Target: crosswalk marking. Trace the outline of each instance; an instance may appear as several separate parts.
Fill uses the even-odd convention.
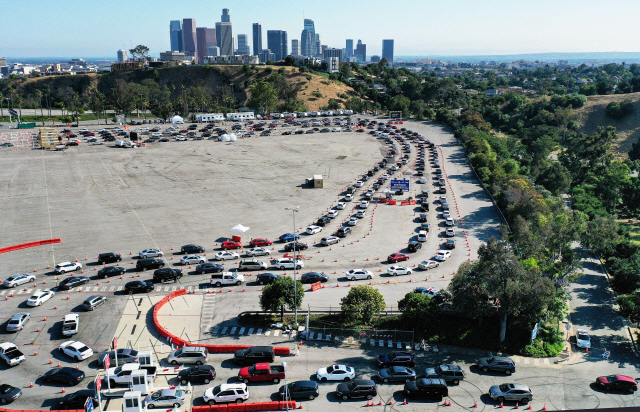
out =
[[[115,288],[115,286],[113,286],[109,288],[109,291],[113,291]]]
[[[249,329],[247,334],[250,335],[253,333],[254,329],[255,328],[251,328]]]
[[[219,330],[220,327],[219,326],[215,326],[212,333],[215,334],[217,334]]]
[[[269,330],[265,332],[264,335],[265,336],[270,336],[271,332],[270,330]]]
[[[228,329],[228,327],[223,327],[222,332],[221,330],[221,334],[225,334]]]
[[[2,290],[0,293],[0,295],[4,295],[7,291],[8,290]]]
[[[245,330],[245,327],[241,327],[238,333],[240,334],[238,335],[243,335]]]
[[[230,334],[234,334],[237,329],[237,327],[232,327],[230,333]]]
[[[263,329],[259,328],[256,333],[257,335],[261,335],[262,334],[262,330]]]
[[[124,287],[123,286],[119,286],[117,289],[117,291],[120,291],[124,289]]]

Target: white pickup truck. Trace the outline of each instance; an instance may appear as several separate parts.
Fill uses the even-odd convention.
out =
[[[121,385],[128,385],[130,382],[130,376],[133,371],[141,370],[143,369],[147,371],[147,375],[153,380],[157,379],[156,378],[156,374],[157,366],[151,366],[141,365],[137,363],[127,363],[120,366],[116,368],[109,368],[105,375],[105,381],[110,381],[110,386]]]
[[[79,325],[79,314],[69,314],[65,315],[62,327],[62,334],[65,336],[71,336],[78,333]]]
[[[25,355],[18,349],[16,345],[10,342],[4,342],[0,344],[0,358],[10,367],[15,366],[26,360]]]

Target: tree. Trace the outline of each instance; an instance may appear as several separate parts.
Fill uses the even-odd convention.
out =
[[[111,98],[111,102],[116,109],[125,116],[124,120],[126,124],[126,116],[131,112],[134,107],[136,98],[134,88],[132,85],[121,79],[117,79],[115,82],[115,86],[112,90]]]
[[[294,66],[295,64],[296,58],[291,55],[289,55],[285,57],[284,61],[284,65],[287,66]]]
[[[586,248],[590,249],[599,255],[610,256],[614,253],[617,245],[619,243],[620,237],[617,232],[618,230],[618,224],[612,215],[605,216],[597,216],[587,222],[584,231],[581,236],[581,244]]]
[[[636,324],[640,322],[640,294],[636,293],[632,293],[628,295],[621,295],[616,298],[619,308],[621,316],[628,318],[632,322]]]
[[[270,82],[264,81],[260,81],[253,84],[250,88],[251,96],[248,102],[248,107],[257,111],[262,114],[266,114],[270,113],[275,109],[278,99],[276,91]]]
[[[381,293],[375,288],[368,286],[357,286],[352,288],[346,296],[341,299],[341,312],[344,319],[348,321],[356,322],[360,322],[364,324],[371,324],[373,318],[386,308],[384,299]]]
[[[640,138],[638,138],[634,144],[633,142],[631,149],[628,153],[629,159],[632,160],[640,160]]]
[[[139,61],[143,62],[149,59],[149,48],[143,45],[138,45],[134,48],[129,50],[130,53],[132,57],[133,58]]]
[[[301,282],[296,282],[295,287],[293,278],[286,276],[280,276],[278,279],[264,288],[260,297],[260,306],[264,311],[275,312],[285,309],[291,311],[296,308],[296,294],[297,296],[297,309],[301,308],[302,303],[304,296],[304,289]]]
[[[558,162],[553,162],[547,167],[546,167],[538,177],[536,183],[540,184],[556,196],[566,192],[569,188],[571,183],[571,176],[569,171],[565,166]]]
[[[438,305],[435,299],[420,293],[408,292],[403,299],[398,302],[398,308],[402,313],[402,318],[406,325],[412,325],[421,330],[426,330],[432,319],[438,312]]]

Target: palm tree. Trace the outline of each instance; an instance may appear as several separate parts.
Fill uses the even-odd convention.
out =
[[[4,96],[0,91],[0,119],[4,118],[3,109],[3,104]]]

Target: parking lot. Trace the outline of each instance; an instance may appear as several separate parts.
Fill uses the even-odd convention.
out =
[[[195,266],[179,265],[181,245],[193,243],[204,246],[207,259],[212,261],[222,242],[231,238],[230,229],[238,223],[250,228],[242,237],[242,258],[251,238],[268,238],[270,255],[256,258],[267,263],[286,254],[277,236],[294,230],[293,213],[284,209],[299,207],[295,215],[295,232],[301,233],[344,199],[345,190],[385,157],[390,144],[367,132],[343,132],[283,136],[280,128],[272,136],[243,138],[233,143],[207,140],[147,144],[139,149],[116,148],[110,143],[98,146],[82,144],[60,152],[29,150],[2,150],[1,201],[5,218],[0,221],[3,247],[42,239],[61,238],[61,243],[0,254],[4,279],[13,273],[35,273],[37,281],[14,289],[0,289],[0,316],[5,322],[16,312],[29,311],[32,317],[23,331],[10,334],[1,329],[0,341],[14,341],[27,356],[27,361],[12,369],[2,366],[3,374],[24,392],[13,408],[48,408],[60,395],[61,387],[44,383],[37,377],[58,364],[75,367],[76,362],[57,352],[58,345],[68,339],[61,335],[61,320],[66,313],[80,312],[80,332],[72,338],[88,344],[96,355],[78,364],[87,377],[81,386],[85,387],[99,371],[95,357],[106,350],[113,336],[119,336],[123,345],[135,347],[162,344],[153,330],[148,330],[149,310],[158,299],[179,287],[198,293],[184,300],[190,304],[183,316],[164,315],[177,335],[186,331],[192,341],[220,344],[226,339],[248,344],[294,345],[290,338],[222,335],[222,327],[233,327],[238,312],[259,309],[258,300],[262,286],[254,282],[257,273],[270,272],[292,276],[292,270],[271,269],[246,273],[245,284],[211,290],[208,274],[196,275]],[[318,309],[336,309],[351,285],[370,283],[381,291],[389,308],[415,287],[445,288],[460,264],[476,257],[477,247],[499,231],[499,216],[469,167],[463,150],[451,134],[438,125],[414,122],[404,125],[434,143],[446,182],[447,198],[455,225],[457,244],[450,258],[426,272],[416,267],[444,249],[445,229],[432,155],[425,155],[425,184],[415,174],[417,145],[412,142],[407,161],[390,179],[405,177],[411,181],[411,191],[396,197],[396,206],[378,202],[390,182],[387,178],[351,234],[332,246],[321,246],[321,239],[335,232],[354,213],[359,198],[385,170],[378,171],[357,190],[355,198],[319,233],[300,236],[309,248],[301,252],[305,266],[298,272],[321,271],[330,277],[323,290],[306,293],[303,306]],[[565,385],[575,388],[583,397],[566,396],[568,408],[592,401],[591,373],[579,378],[563,376],[568,367],[525,360],[517,376],[535,389],[536,405],[548,399],[547,408],[559,409],[565,406]],[[306,344],[299,357],[287,358],[290,380],[306,379],[320,367],[332,363],[351,363],[364,378],[378,371],[372,356],[384,352],[379,348],[332,348],[333,356],[327,360],[324,343]],[[183,269],[184,276],[176,283],[158,284],[152,293],[131,299],[123,292],[126,281],[151,279],[150,272],[135,272],[138,251],[148,248],[162,249],[167,266]],[[400,205],[401,200],[415,199],[422,190],[429,190],[427,220],[431,227],[426,242],[405,262],[396,263],[412,270],[411,275],[388,276],[387,256],[395,252],[405,253],[408,242],[417,238],[421,205]],[[51,269],[61,261],[77,261],[90,282],[67,292],[59,292],[41,307],[29,308],[23,303],[34,290],[53,288],[68,275],[57,276]],[[470,371],[468,380],[450,390],[454,408],[495,407],[482,395],[492,383],[502,383],[505,377]],[[121,278],[97,279],[97,254],[106,252],[121,253],[126,271]],[[417,370],[430,363],[449,361],[463,364],[466,371],[481,352],[468,351],[459,353],[420,353]],[[219,372],[217,382],[234,381],[238,370],[216,354],[212,363]],[[305,403],[305,408],[320,410],[339,399],[326,394],[336,385],[322,383],[320,400]],[[107,295],[107,303],[93,312],[83,312],[79,306],[91,293]],[[275,399],[276,385],[250,385],[251,400]],[[399,385],[378,385],[383,403],[403,401]],[[371,280],[348,281],[344,272],[358,267],[372,272]],[[596,394],[598,404],[626,404],[631,397]],[[410,403],[397,408],[420,410],[439,407],[437,403]],[[310,188],[304,179],[323,174],[324,188]],[[204,385],[194,387],[194,404],[200,404]],[[225,270],[236,272],[237,260],[225,261]],[[169,348],[165,346],[159,350],[158,361]],[[404,155],[400,149],[389,166]],[[360,408],[365,402],[347,402]]]

